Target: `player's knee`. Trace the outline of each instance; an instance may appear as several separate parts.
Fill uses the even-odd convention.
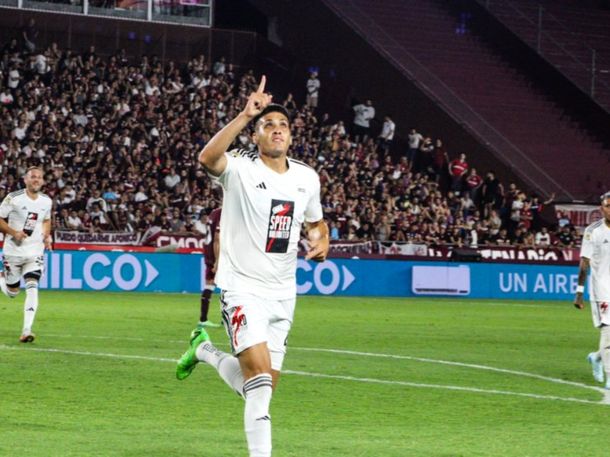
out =
[[[247,379],[264,374],[271,376],[271,364],[270,355],[266,343],[260,343],[245,350],[238,355],[241,368],[245,379]]]
[[[24,274],[25,286],[25,290],[26,294],[30,295],[34,293],[37,293],[39,280],[41,276],[41,271],[34,271],[30,272]]]
[[[40,280],[41,275],[41,271],[31,271],[33,272],[28,272],[23,275],[24,279],[26,283],[34,283],[37,285],[39,280]]]
[[[20,290],[20,284],[21,283],[17,282],[13,284],[7,284],[7,294],[10,298],[14,298],[15,297],[19,294]]]

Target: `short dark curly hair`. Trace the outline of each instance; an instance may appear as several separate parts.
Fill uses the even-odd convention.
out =
[[[274,112],[279,112],[285,115],[290,122],[290,116],[288,111],[283,105],[271,103],[264,108],[258,115],[254,117],[253,121],[254,125],[264,116],[269,113]]]

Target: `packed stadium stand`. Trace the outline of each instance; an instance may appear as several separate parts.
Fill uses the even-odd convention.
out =
[[[383,145],[378,136],[390,102],[382,100],[368,138],[356,137],[352,124],[352,106],[334,110],[328,106],[333,78],[332,72],[321,73],[322,93],[320,108],[313,109],[304,104],[303,90],[307,71],[288,81],[277,65],[268,72],[269,81],[280,81],[274,100],[284,102],[292,113],[295,139],[292,154],[318,170],[322,178],[322,203],[335,241],[393,241],[440,245],[472,246],[476,245],[575,246],[580,238],[568,219],[559,223],[541,214],[555,196],[567,202],[576,197],[590,198],[606,190],[607,152],[597,137],[572,119],[543,90],[469,27],[469,16],[457,16],[441,0],[375,2],[323,0],[327,6],[389,60],[409,74],[447,98],[438,102],[486,147],[495,152],[523,179],[519,182],[500,179],[483,155],[454,147],[457,139],[429,113],[406,106],[413,127],[423,126],[413,149],[405,124],[399,127],[394,145]],[[197,153],[213,134],[235,115],[256,83],[257,70],[217,55],[212,58],[201,54],[183,62],[121,51],[107,56],[85,43],[73,51],[49,42],[28,50],[17,33],[2,44],[0,89],[2,174],[0,197],[20,186],[18,178],[29,165],[42,163],[47,173],[47,193],[54,198],[57,229],[91,232],[147,232],[151,230],[206,235],[206,215],[220,203],[220,191],[196,163]],[[236,147],[253,148],[249,136],[243,134]],[[359,88],[359,97],[366,100],[371,95]]]
[[[441,103],[446,102],[449,110],[456,111],[483,140],[489,142],[493,151],[513,164],[518,164],[518,171],[523,179],[542,191],[557,190],[562,198],[585,198],[603,192],[610,153],[599,138],[569,117],[563,108],[552,99],[546,89],[536,84],[511,60],[481,36],[471,30],[469,12],[456,16],[448,2],[433,0],[388,0],[380,2],[324,0],[334,12],[404,69],[407,73],[420,66],[428,71],[417,71],[414,76],[434,91],[436,87],[443,91],[439,97]]]

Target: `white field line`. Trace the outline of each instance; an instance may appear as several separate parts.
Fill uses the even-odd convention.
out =
[[[385,358],[401,360],[406,360],[445,365],[482,370],[532,378],[559,384],[563,384],[595,391],[605,394],[609,391],[603,388],[586,384],[540,375],[533,373],[500,368],[484,365],[450,361],[410,356],[356,351],[327,348],[318,348],[296,347],[290,346],[289,349],[298,351],[330,353],[346,355],[352,355],[364,357]],[[106,339],[146,341],[144,338],[124,337],[96,336],[59,335],[49,334],[44,336],[56,337]],[[185,341],[173,340],[169,340],[168,343],[173,343],[186,344]],[[226,346],[226,345],[215,343],[218,346]]]
[[[569,385],[573,386],[605,393],[606,389],[594,386],[536,374],[527,372],[506,369],[483,365],[424,358],[411,356],[364,352],[345,350],[318,348],[314,348],[290,347],[290,349],[312,352],[321,352],[343,354],[369,357],[386,358],[404,360],[408,360],[445,365],[455,366],[483,370],[533,378],[555,383]]]
[[[361,378],[349,376],[336,375],[290,370],[284,370],[283,373],[288,374],[319,378],[343,380],[365,383],[372,383],[388,385],[395,385],[418,388],[424,388],[448,390],[469,392],[498,395],[525,397],[544,400],[572,402],[588,404],[610,404],[608,395],[604,395],[604,398],[600,401],[594,401],[569,397],[563,397],[496,390],[447,385],[430,384],[399,381],[386,380],[371,378]],[[103,357],[117,359],[130,359],[159,362],[176,363],[175,359],[145,356],[69,350],[50,348],[39,348],[31,347],[23,348],[4,345],[0,345],[0,350],[26,350],[39,352],[69,354],[93,357]]]

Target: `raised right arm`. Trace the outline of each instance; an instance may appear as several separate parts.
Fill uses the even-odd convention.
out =
[[[262,76],[260,83],[256,92],[251,93],[243,110],[208,142],[199,155],[199,161],[212,175],[217,176],[223,173],[227,165],[227,160],[224,154],[241,131],[247,126],[249,122],[261,112],[271,102],[272,96],[264,92],[266,81],[266,77]]]

